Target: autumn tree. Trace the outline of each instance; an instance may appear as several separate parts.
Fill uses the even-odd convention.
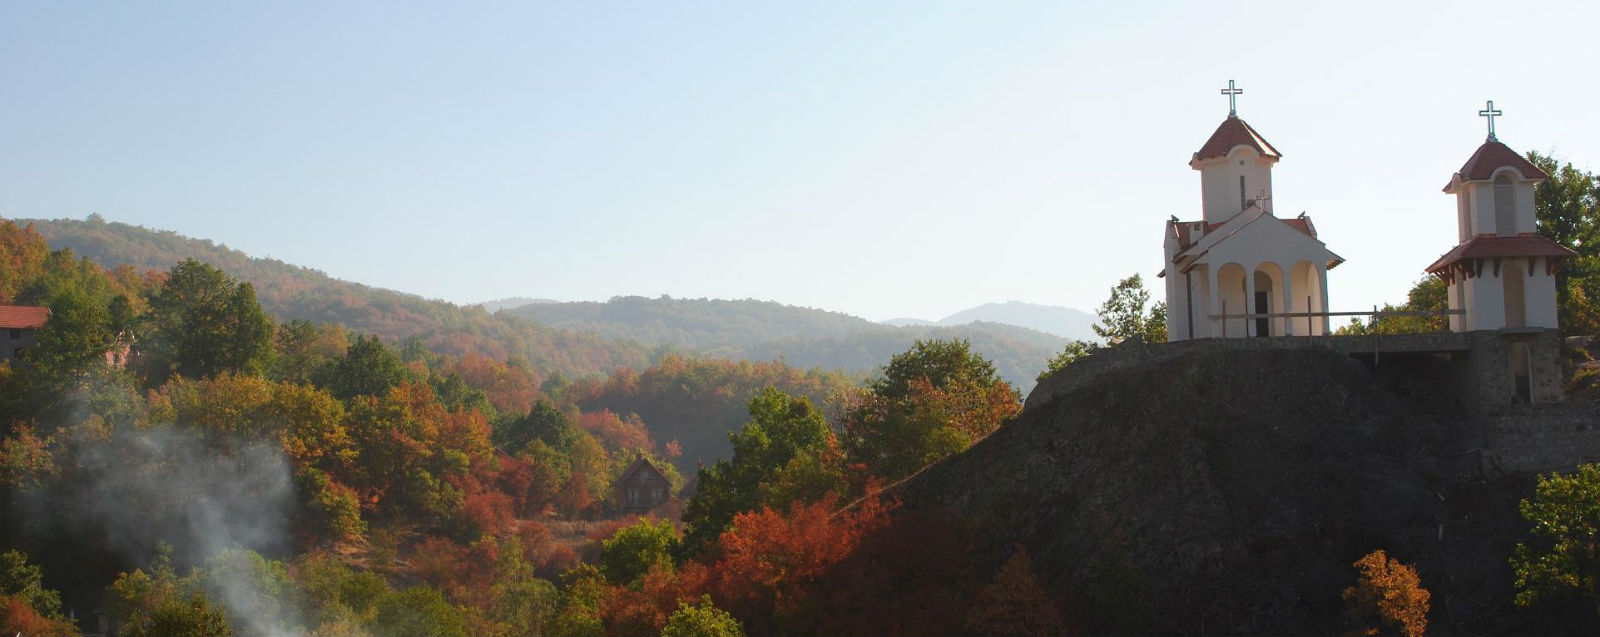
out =
[[[906,352],[895,355],[867,391],[856,396],[845,417],[843,440],[850,460],[864,464],[872,474],[890,481],[898,480],[935,461],[961,451],[998,428],[1001,423],[1021,412],[1020,395],[1007,383],[997,377],[992,363],[971,351],[967,340],[918,341]]]
[[[1167,341],[1165,301],[1149,306],[1150,293],[1144,288],[1141,276],[1137,273],[1120,281],[1112,288],[1110,296],[1098,311],[1099,321],[1091,327],[1095,333],[1109,344],[1114,345],[1135,337],[1151,343]]]
[[[0,555],[0,633],[19,633],[27,635],[77,635],[77,630],[61,611],[61,601],[59,592],[44,587],[42,568],[29,563],[26,556],[19,551],[11,550]]]
[[[977,598],[967,614],[966,627],[975,635],[1067,635],[1067,627],[1056,607],[1033,571],[1027,551],[1019,545],[1013,554],[995,575],[991,582],[978,592]]]
[[[253,286],[239,281],[210,265],[189,259],[176,265],[169,271],[167,279],[149,299],[150,310],[145,319],[146,328],[135,346],[154,381],[159,382],[174,373],[193,378],[208,377],[223,371],[257,374],[263,372],[272,354],[273,324],[258,304]]]
[[[1345,614],[1352,628],[1351,633],[1362,635],[1377,635],[1384,629],[1393,629],[1408,637],[1420,637],[1426,631],[1430,594],[1421,584],[1415,568],[1388,557],[1382,549],[1367,554],[1353,564],[1358,572],[1358,583],[1343,590],[1341,597],[1345,603]]]
[[[1533,542],[1518,543],[1511,560],[1517,592],[1515,600],[1519,606],[1530,606],[1543,600],[1575,595],[1596,612],[1600,612],[1600,464],[1583,464],[1570,474],[1555,473],[1539,478],[1533,499],[1520,502],[1519,507],[1522,517],[1532,524]]]
[[[691,548],[698,548],[715,540],[729,525],[736,514],[764,506],[786,507],[788,502],[763,502],[763,485],[773,489],[786,469],[793,465],[797,472],[805,471],[802,465],[838,460],[829,456],[832,434],[822,414],[805,397],[794,397],[769,386],[747,402],[751,420],[739,430],[728,435],[734,449],[732,457],[700,471],[696,493],[683,516],[688,529],[684,542]],[[808,475],[826,475],[827,469],[817,465]]]

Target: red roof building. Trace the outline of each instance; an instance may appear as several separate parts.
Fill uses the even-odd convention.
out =
[[[36,343],[35,331],[47,323],[50,317],[50,311],[47,307],[29,306],[0,305],[0,361],[5,361],[16,356]]]

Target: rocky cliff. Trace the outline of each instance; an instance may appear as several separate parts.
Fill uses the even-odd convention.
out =
[[[1486,428],[1467,417],[1449,388],[1447,362],[1425,357],[1394,360],[1377,369],[1327,349],[1201,351],[1108,372],[1039,403],[972,449],[929,468],[894,488],[909,510],[945,510],[974,532],[983,561],[999,565],[1019,542],[1032,554],[1036,570],[1059,597],[1064,610],[1087,632],[1340,634],[1340,591],[1356,579],[1350,563],[1376,548],[1417,566],[1424,586],[1433,591],[1432,634],[1491,633],[1552,628],[1554,620],[1514,609],[1508,556],[1526,526],[1516,514],[1516,501],[1531,494],[1533,477],[1486,472],[1481,457]]]

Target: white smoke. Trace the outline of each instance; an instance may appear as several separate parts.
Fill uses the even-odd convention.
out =
[[[107,441],[82,445],[70,466],[72,487],[63,494],[68,500],[47,503],[54,513],[81,516],[85,522],[103,528],[107,547],[134,561],[147,559],[160,541],[173,546],[175,563],[199,564],[230,549],[247,549],[265,555],[282,555],[290,548],[288,524],[295,498],[290,465],[278,444],[204,436],[195,431],[163,426],[150,429],[118,428]],[[274,603],[285,591],[263,590],[262,578],[249,576],[238,569],[228,569],[228,576],[203,578],[208,593],[224,607],[237,634],[286,635],[300,630],[293,603]]]

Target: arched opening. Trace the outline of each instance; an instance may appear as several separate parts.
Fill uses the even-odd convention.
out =
[[[1219,315],[1238,316],[1249,312],[1246,301],[1245,279],[1246,273],[1243,267],[1236,263],[1225,263],[1217,270],[1215,294],[1219,304],[1212,312]],[[1246,322],[1242,317],[1218,320],[1218,329],[1213,335],[1224,337],[1240,337],[1246,335]]]
[[[1514,188],[1511,177],[1507,174],[1503,173],[1494,179],[1493,186],[1495,213],[1496,234],[1503,236],[1512,236],[1517,234]]]
[[[1524,327],[1526,323],[1526,307],[1524,290],[1526,275],[1520,263],[1507,263],[1502,272],[1505,323],[1505,327]]]
[[[1278,264],[1271,262],[1258,264],[1254,276],[1254,297],[1252,301],[1252,312],[1260,314],[1275,313],[1283,313],[1286,307],[1284,303],[1285,281],[1282,268]],[[1258,336],[1280,336],[1289,333],[1286,329],[1285,317],[1253,319],[1253,335]]]
[[[1322,304],[1322,289],[1318,269],[1311,261],[1300,261],[1291,267],[1292,294],[1291,303],[1291,313],[1319,313],[1327,311]],[[1320,317],[1293,317],[1294,327],[1289,331],[1299,335],[1323,335],[1323,322]]]

